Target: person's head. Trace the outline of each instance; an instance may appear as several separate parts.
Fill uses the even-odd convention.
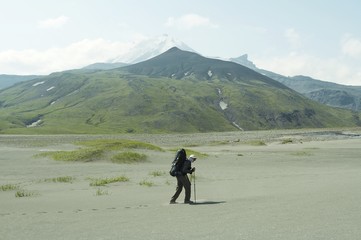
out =
[[[192,155],[189,156],[189,160],[192,162],[193,162],[198,158],[196,156],[192,154]]]

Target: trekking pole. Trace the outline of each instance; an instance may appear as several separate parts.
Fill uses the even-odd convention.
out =
[[[194,203],[196,203],[196,179],[195,170],[194,173]]]

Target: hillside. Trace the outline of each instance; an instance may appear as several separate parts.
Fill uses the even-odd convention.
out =
[[[14,84],[23,81],[25,81],[37,78],[38,77],[40,76],[35,75],[10,75],[0,74],[0,89],[3,89],[9,87]]]
[[[310,77],[305,76],[301,76],[287,77],[267,71],[263,70],[257,70],[260,72],[271,78],[276,80],[296,91],[311,99],[316,101],[330,106],[348,109],[355,111],[361,111],[361,86],[348,86],[325,81],[317,80]]]
[[[206,58],[194,53],[173,49],[147,61],[124,67],[103,71],[80,70],[55,73],[36,79],[16,84],[10,88],[0,91],[0,133],[136,133],[185,132],[201,132],[268,129],[357,126],[361,124],[358,114],[349,111],[328,107],[310,100],[280,83],[241,65],[230,62]]]

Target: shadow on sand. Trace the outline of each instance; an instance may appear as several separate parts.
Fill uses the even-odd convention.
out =
[[[193,205],[208,205],[219,204],[226,203],[226,201],[198,201],[192,204]]]

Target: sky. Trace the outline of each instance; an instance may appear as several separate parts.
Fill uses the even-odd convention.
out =
[[[105,62],[125,53],[140,40],[167,34],[183,42],[203,56],[229,58],[248,54],[249,59],[258,67],[287,76],[304,75],[326,81],[347,85],[361,85],[361,1],[357,0],[194,0],[29,0],[0,0],[0,74],[26,75],[31,74],[48,74],[52,72],[78,68],[97,62]]]

